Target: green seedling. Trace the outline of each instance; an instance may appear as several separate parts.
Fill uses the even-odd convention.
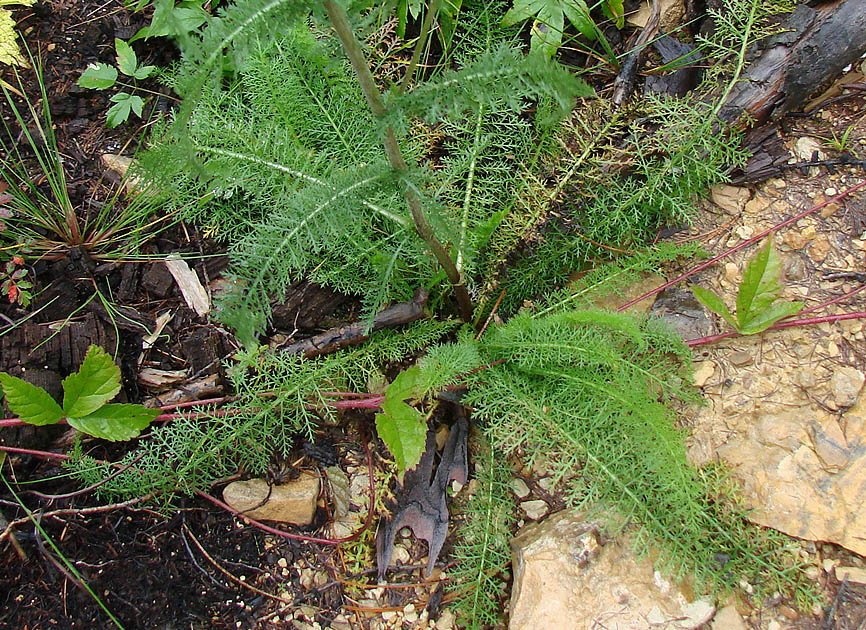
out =
[[[181,42],[185,38],[196,31],[207,22],[209,15],[204,7],[206,3],[211,8],[217,5],[218,1],[196,0],[183,0],[177,4],[174,0],[157,0],[153,3],[154,7],[153,17],[150,24],[142,28],[130,39],[130,43],[142,39],[146,40],[152,37],[167,37]],[[135,6],[135,10],[140,10],[148,4],[148,0],[141,0]]]
[[[95,344],[88,348],[85,358],[77,372],[66,377],[62,383],[64,394],[62,407],[44,390],[5,372],[0,372],[0,381],[9,407],[23,422],[39,426],[58,423],[65,418],[68,424],[86,434],[111,441],[135,439],[156,417],[161,411],[134,404],[109,404],[120,390],[120,370],[106,352]]]
[[[827,146],[835,150],[840,153],[845,153],[850,152],[852,147],[850,137],[851,133],[854,129],[854,125],[849,125],[841,135],[836,134],[835,130],[831,130],[832,138],[822,138]]]
[[[105,90],[118,85],[132,89],[136,89],[135,81],[147,79],[156,67],[151,65],[139,66],[136,54],[130,45],[125,41],[115,38],[115,44],[117,67],[101,62],[89,65],[76,83],[82,88]],[[129,119],[130,112],[141,118],[144,101],[140,96],[126,91],[121,91],[114,94],[110,99],[114,104],[108,111],[106,117],[106,126],[110,128],[116,127]],[[132,79],[133,85],[118,82],[118,72]]]
[[[772,236],[747,264],[738,292],[736,307],[736,317],[732,315],[722,299],[712,291],[693,285],[691,289],[696,299],[707,308],[719,315],[739,333],[745,335],[755,334],[765,330],[781,319],[797,314],[804,307],[802,302],[780,302],[783,285],[780,260],[773,246]]]
[[[22,258],[18,256],[13,256],[0,271],[0,293],[7,297],[10,304],[16,303],[24,308],[32,301],[32,282],[26,279],[28,272],[26,268],[19,267],[25,263]]]
[[[503,18],[503,25],[514,25],[532,18],[531,51],[542,50],[548,57],[552,57],[561,46],[566,18],[583,35],[591,41],[599,40],[604,44],[608,44],[590,14],[590,10],[584,0],[514,0],[513,6]],[[623,0],[603,0],[602,8],[606,16],[615,20],[618,28],[622,28],[624,20]]]

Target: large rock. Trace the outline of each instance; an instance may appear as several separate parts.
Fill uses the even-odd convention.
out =
[[[553,515],[541,523],[526,526],[512,542],[512,554],[514,573],[509,630],[536,630],[540,628],[555,628],[559,630],[588,630],[602,627],[623,630],[645,630],[650,627],[660,630],[676,630],[697,628],[711,619],[716,609],[706,600],[689,601],[678,590],[656,573],[648,559],[638,560],[628,549],[628,544],[612,541],[600,546],[597,528],[576,511],[567,510]]]
[[[307,525],[311,523],[316,510],[316,506],[320,488],[320,482],[318,477],[303,473],[298,479],[279,485],[270,486],[265,479],[254,479],[232,482],[223,491],[223,499],[232,508],[253,519],[291,523],[297,525]]]
[[[743,497],[750,511],[749,520],[803,539],[835,543],[866,556],[866,511],[863,506],[866,495],[866,396],[861,394],[855,404],[839,415],[815,404],[813,397],[830,401],[840,392],[848,397],[853,387],[841,387],[841,379],[824,386],[829,379],[816,374],[811,366],[780,371],[776,365],[755,365],[739,374],[731,373],[729,382],[723,385],[725,396],[699,411],[691,454],[699,464],[718,456],[728,464],[744,486]],[[824,368],[824,373],[839,373],[839,368]],[[839,406],[852,401],[844,398]]]

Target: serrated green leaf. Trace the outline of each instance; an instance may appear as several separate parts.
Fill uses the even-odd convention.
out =
[[[111,358],[103,349],[92,344],[88,349],[84,359],[77,373],[67,376],[63,381],[64,397],[63,410],[67,418],[72,417],[80,418],[93,413],[113,398],[120,390],[120,371]]]
[[[706,308],[719,315],[736,330],[739,330],[738,323],[730,312],[723,300],[713,292],[693,284],[690,288],[696,299]]]
[[[106,113],[106,127],[113,128],[127,121],[131,111],[140,117],[143,106],[143,100],[141,97],[124,92],[120,92],[112,96],[110,100],[115,103]]]
[[[154,4],[154,13],[150,25],[139,30],[129,41],[131,43],[139,39],[145,39],[164,36],[172,38],[182,37],[196,30],[208,20],[208,14],[202,7],[200,3],[186,1],[175,4],[175,0],[157,0]]]
[[[781,296],[782,288],[780,258],[776,255],[771,236],[765,244],[747,264],[739,289],[737,299],[737,320],[741,328],[759,313],[768,308]]]
[[[73,427],[86,434],[111,441],[129,440],[138,436],[161,412],[157,409],[152,409],[134,404],[107,404],[102,406],[95,412],[83,417],[67,417],[67,422]]]
[[[116,68],[107,64],[100,62],[101,63],[90,64],[78,79],[77,84],[81,87],[89,89],[106,89],[111,87],[116,82],[118,74]]]
[[[136,53],[128,43],[118,38],[115,38],[116,59],[118,70],[122,73],[128,76],[134,76],[138,65]]]
[[[151,75],[155,68],[155,66],[151,65],[146,65],[148,66],[143,66],[136,69],[133,75],[135,79],[141,80],[145,79]]]
[[[25,381],[1,371],[0,378],[7,403],[11,411],[19,417],[24,422],[35,425],[43,425],[54,424],[60,421],[64,414],[59,404],[44,390]]]
[[[382,406],[382,413],[376,414],[376,425],[378,434],[388,447],[393,456],[401,473],[417,465],[425,448],[427,430],[423,414],[405,402],[408,399],[414,399],[424,394],[421,371],[417,365],[400,373],[388,387]]]
[[[764,331],[775,323],[782,319],[799,313],[802,309],[804,304],[800,302],[779,302],[757,313],[742,325],[740,332],[745,335],[755,334]]]

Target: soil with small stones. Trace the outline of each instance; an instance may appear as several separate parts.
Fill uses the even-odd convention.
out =
[[[124,628],[197,628],[364,627],[376,612],[422,611],[427,603],[434,618],[441,593],[435,581],[423,582],[415,565],[391,577],[397,589],[375,588],[371,556],[352,558],[341,549],[270,537],[200,499],[185,498],[167,514],[134,505],[127,508],[89,512],[105,503],[92,493],[46,500],[28,491],[59,495],[80,489],[55,462],[14,454],[4,464],[4,474],[19,485],[0,487],[0,532],[8,522],[27,518],[26,507],[44,515],[20,523],[9,540],[0,542],[0,628],[111,628],[110,615]],[[85,252],[73,251],[61,261],[39,263],[30,270],[43,293],[28,312],[0,301],[4,334],[0,339],[0,370],[31,377],[56,395],[62,378],[76,369],[87,346],[94,342],[116,352],[124,375],[123,399],[139,403],[154,395],[137,383],[144,328],[152,328],[158,313],[174,312],[161,341],[145,354],[145,366],[168,370],[186,370],[190,375],[222,377],[222,361],[236,349],[216,329],[189,310],[162,264],[145,262],[103,265],[89,259]],[[89,62],[114,62],[114,38],[128,39],[148,22],[148,14],[129,12],[121,1],[51,0],[14,11],[23,38],[40,59],[73,204],[79,208],[108,195],[111,185],[99,156],[107,153],[131,154],[143,136],[143,123],[136,118],[110,131],[104,126],[111,91],[84,90],[74,83]],[[354,301],[298,282],[281,312],[288,332],[318,331],[353,316]],[[192,226],[177,226],[149,242],[144,253],[160,255],[181,251],[204,282],[217,276],[226,263],[219,245],[200,237]],[[856,628],[866,609],[864,589],[822,577],[831,608],[818,615],[800,617],[797,628]],[[62,428],[0,430],[0,444],[29,448],[54,448],[69,441]],[[165,66],[178,56],[173,44],[160,39],[134,44],[140,63]],[[92,302],[94,288],[113,297],[138,324],[115,327],[116,318]],[[144,120],[163,114],[172,106],[168,91],[151,79],[141,85],[166,97],[148,96]],[[301,443],[284,465],[314,469],[321,463]],[[92,456],[113,461],[123,455],[122,447],[86,444]],[[353,439],[341,452],[341,469],[363,460]],[[33,103],[40,99],[32,71],[22,70],[22,81]],[[54,336],[49,324],[71,318],[70,334]],[[401,539],[415,560],[424,557],[423,546]],[[329,518],[323,505],[309,531],[313,532]],[[329,435],[330,442],[348,441],[338,428]],[[5,68],[1,78],[15,85],[14,75]],[[0,113],[9,122],[12,114],[3,102]],[[344,580],[366,581],[364,585],[345,586]],[[562,507],[557,498],[546,497],[553,508]],[[23,322],[32,309],[39,314]],[[9,322],[21,324],[10,332]]]

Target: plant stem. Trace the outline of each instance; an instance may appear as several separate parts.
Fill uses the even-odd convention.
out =
[[[385,106],[362,50],[350,26],[344,9],[334,0],[327,0],[323,2],[330,21],[336,32],[351,63],[372,113],[378,119],[385,115]],[[464,282],[453,260],[436,237],[424,213],[418,195],[407,183],[406,198],[416,231],[425,242],[442,268],[454,289],[460,316],[466,323],[472,320],[474,308]],[[392,167],[399,174],[404,174],[408,168],[399,146],[392,127],[388,126],[385,131],[384,144],[385,152]]]
[[[617,312],[621,312],[633,305],[655,295],[689,277],[709,267],[715,263],[740,250],[759,241],[769,234],[785,227],[807,216],[828,205],[844,198],[856,191],[866,186],[866,179],[835,196],[767,229],[755,236],[695,267],[674,279],[636,298],[617,308]]]
[[[766,331],[783,329],[798,326],[824,323],[855,319],[866,319],[866,311],[831,315],[793,320],[786,320],[780,321],[767,328]],[[688,340],[685,342],[687,346],[693,347],[712,343],[724,339],[741,335],[736,331],[729,331],[724,333]]]
[[[402,81],[399,87],[398,92],[402,94],[406,91],[409,83],[416,70],[421,54],[427,43],[433,20],[438,10],[439,0],[430,0],[428,7],[414,51]]]

